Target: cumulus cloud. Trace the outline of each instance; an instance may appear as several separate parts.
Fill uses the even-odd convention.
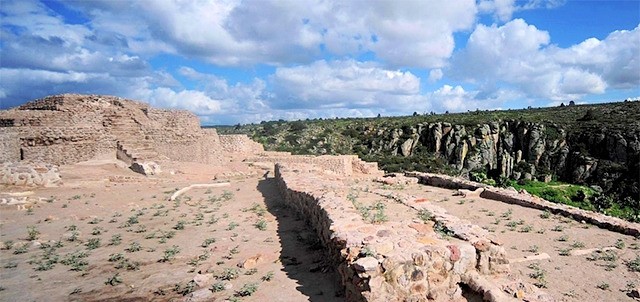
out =
[[[547,98],[553,100],[563,100],[579,98],[587,94],[603,94],[608,86],[623,87],[631,87],[640,83],[638,52],[640,45],[640,29],[615,32],[604,40],[590,39],[569,48],[563,49],[551,44],[548,32],[539,29],[521,19],[516,19],[501,26],[492,26],[478,25],[468,40],[467,47],[455,55],[452,61],[451,71],[454,76],[490,89],[504,85],[514,88],[533,98]]]
[[[505,101],[511,100],[525,97],[517,91],[506,89],[496,89],[490,93],[486,93],[479,90],[465,90],[465,88],[459,85],[454,86],[448,85],[447,84],[426,95],[430,103],[433,104],[433,108],[439,112],[449,111],[452,112],[461,112],[467,110],[475,110],[496,109],[501,108]]]
[[[146,99],[152,105],[165,108],[175,108],[186,109],[202,115],[212,115],[220,112],[221,106],[220,102],[209,97],[200,91],[184,90],[177,92],[164,87],[157,88],[147,91],[147,95],[142,98]]]
[[[324,52],[340,56],[345,55],[355,56],[370,51],[391,66],[443,67],[454,49],[453,32],[470,29],[474,24],[477,11],[475,0],[443,1],[422,1],[414,0],[395,2],[376,1],[363,5],[359,2],[307,0],[283,1],[200,1],[189,2],[145,0],[130,2],[105,1],[70,2],[70,5],[90,16],[93,25],[107,30],[112,36],[125,37],[130,47],[142,52],[145,46],[155,50],[161,50],[197,58],[202,58],[219,65],[247,65],[259,62],[277,65],[291,63],[310,63]],[[131,19],[134,26],[120,25],[129,23]]]
[[[444,75],[442,69],[438,68],[439,69],[434,69],[430,70],[428,78],[429,81],[434,82],[439,80],[442,79],[443,75]]]
[[[640,24],[634,30],[622,30],[614,31],[601,41],[595,38],[588,39],[581,43],[566,49],[561,49],[553,48],[549,49],[549,56],[553,57],[558,63],[564,66],[575,66],[601,76],[606,83],[615,88],[631,88],[640,86],[640,47]]]
[[[328,61],[321,60],[305,66],[287,67],[278,68],[271,79],[275,96],[271,103],[273,107],[321,108],[383,108],[389,111],[406,111],[418,106],[423,106],[422,111],[425,104],[416,104],[420,98],[420,79],[410,72],[379,68],[376,63],[363,63],[352,60],[336,61]]]
[[[567,0],[536,0],[520,1],[516,2],[516,0],[480,0],[478,3],[478,7],[481,12],[493,14],[495,19],[505,22],[511,20],[512,16],[515,12],[542,8],[551,9],[556,8],[565,4]]]
[[[230,84],[227,80],[214,75],[202,73],[188,67],[180,67],[180,74],[198,83],[197,88],[205,93],[207,97],[221,101],[221,114],[206,114],[202,116],[203,121],[211,123],[254,122],[265,120],[346,117],[370,117],[378,114],[389,115],[406,114],[415,111],[424,112],[430,105],[420,91],[420,79],[411,73],[383,68],[374,63],[363,63],[352,60],[330,61],[320,60],[311,64],[292,67],[279,67],[267,82],[257,78],[250,82]]]

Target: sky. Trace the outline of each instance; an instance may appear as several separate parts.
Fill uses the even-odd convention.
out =
[[[398,0],[394,1],[296,0],[195,0],[191,1],[145,0],[38,1],[34,0],[0,0],[0,109],[7,109],[44,96],[63,93],[107,94],[143,101],[157,107],[187,109],[197,114],[204,125],[232,125],[274,120],[411,115],[417,113],[556,106],[563,102],[594,103],[640,98],[640,0],[610,1],[562,0]]]

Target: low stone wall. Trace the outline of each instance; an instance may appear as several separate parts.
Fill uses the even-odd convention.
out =
[[[239,153],[252,154],[264,151],[264,147],[260,144],[252,140],[246,135],[238,134],[233,135],[219,135],[220,143],[223,151],[231,153]]]
[[[326,155],[320,156],[298,155],[293,155],[283,152],[261,152],[244,160],[247,162],[256,162],[282,163],[303,164],[311,164],[324,170],[329,171],[338,175],[349,176],[356,174],[382,175],[384,173],[378,169],[377,163],[364,162],[355,155]]]
[[[310,165],[277,163],[275,169],[276,179],[286,204],[301,213],[316,231],[329,256],[340,275],[346,301],[463,301],[460,283],[465,283],[483,295],[486,301],[513,301],[502,286],[488,280],[482,274],[498,274],[509,271],[505,251],[497,242],[491,240],[484,230],[447,214],[441,209],[429,208],[437,219],[466,242],[458,240],[449,241],[442,239],[429,224],[392,221],[376,224],[364,221],[355,207],[345,196],[345,186],[340,177],[325,175],[322,168]],[[389,197],[418,208],[419,201],[409,196],[394,195]],[[528,286],[527,301],[544,301],[534,287]]]
[[[59,172],[58,167],[54,165],[42,163],[8,162],[5,162],[0,165],[0,184],[22,186],[42,186],[46,187],[55,186],[60,183],[61,179]]]
[[[0,127],[0,163],[4,162],[13,161],[20,161],[20,141],[16,131],[9,127]]]
[[[376,174],[383,175],[384,173],[383,171],[379,170],[378,163],[376,162],[366,162],[361,160],[355,156],[354,155],[355,159],[352,162],[352,170],[358,173],[365,174]]]
[[[424,199],[397,192],[389,193],[389,191],[379,190],[374,190],[374,193],[393,199],[416,210],[426,210],[432,215],[431,219],[448,230],[454,236],[470,243],[475,249],[477,262],[475,266],[479,273],[483,274],[500,273],[509,273],[509,262],[506,256],[506,251],[496,237],[477,225],[475,225],[466,220],[462,220],[455,216],[448,214],[445,209],[430,202],[424,202]]]
[[[511,189],[498,188],[458,178],[443,175],[439,175],[427,173],[410,172],[405,175],[419,178],[420,182],[424,184],[446,188],[474,190],[481,187],[485,189],[480,195],[480,197],[536,209],[550,212],[574,219],[578,221],[584,221],[602,228],[632,236],[640,236],[640,223],[634,223],[599,213],[584,210],[567,205],[550,202],[541,198],[525,193],[520,193]]]

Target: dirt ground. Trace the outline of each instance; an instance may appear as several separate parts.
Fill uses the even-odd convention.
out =
[[[295,213],[284,206],[273,179],[265,176],[265,171],[233,161],[225,168],[189,163],[162,163],[163,173],[158,176],[147,177],[131,172],[116,161],[102,160],[61,167],[64,185],[57,188],[40,188],[25,193],[23,188],[0,187],[0,196],[20,192],[45,199],[26,209],[4,205],[0,207],[0,300],[7,301],[341,301],[337,275],[325,261],[317,237]],[[640,240],[569,219],[536,210],[476,197],[453,196],[452,190],[419,185],[388,186],[359,179],[350,184],[352,199],[363,208],[369,208],[373,219],[392,221],[419,221],[416,211],[396,202],[368,192],[372,189],[400,190],[435,203],[454,215],[486,228],[504,242],[511,264],[512,273],[543,288],[560,301],[630,301],[629,289],[640,285],[640,273],[630,271],[624,263],[640,256]],[[229,187],[193,188],[174,201],[168,199],[177,190],[191,185],[229,181]],[[377,203],[385,203],[377,217]],[[524,257],[537,256],[544,259],[532,260]]]
[[[31,196],[48,198],[30,208],[20,209],[15,205],[0,207],[0,301],[171,301],[188,300],[225,301],[339,301],[344,298],[337,297],[337,277],[323,258],[313,232],[289,209],[283,206],[273,179],[265,179],[261,171],[253,171],[242,163],[228,169],[230,177],[213,180],[213,175],[221,175],[219,168],[187,163],[163,163],[163,173],[156,177],[145,177],[123,168],[115,161],[104,160],[60,167],[65,184],[61,187],[33,189]],[[189,190],[175,201],[169,201],[169,196],[178,189],[197,183],[210,183],[229,179],[230,187],[200,188]],[[2,194],[22,192],[24,188],[0,188]]]
[[[504,244],[507,254],[512,261],[510,266],[512,273],[542,288],[559,301],[633,301],[628,295],[629,290],[640,285],[640,273],[630,271],[624,263],[637,258],[640,254],[640,240],[635,238],[560,216],[533,209],[477,197],[452,196],[451,190],[421,185],[407,185],[402,192],[424,198],[446,209],[449,213],[478,225],[495,234]],[[549,259],[531,260],[523,258],[545,254],[549,255]]]

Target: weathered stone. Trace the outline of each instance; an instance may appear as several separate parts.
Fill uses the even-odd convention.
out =
[[[376,271],[378,268],[378,264],[379,264],[378,260],[372,257],[365,257],[355,261],[353,264],[355,269],[360,272],[367,272]]]
[[[145,175],[156,175],[161,173],[161,169],[159,165],[153,161],[150,161],[146,162],[138,163],[140,162],[134,162],[129,168],[135,172]]]
[[[198,274],[193,277],[193,281],[200,287],[205,287],[211,284],[213,280],[213,274]]]
[[[38,162],[29,163],[23,162],[5,162],[0,165],[0,184],[14,185],[19,186],[32,186],[53,187],[61,184],[61,179],[58,167],[54,165]]]
[[[460,258],[460,249],[455,245],[448,245],[447,247],[450,251],[451,252],[450,257],[449,259],[454,262],[459,260]]]
[[[204,289],[199,289],[190,294],[184,301],[187,302],[197,302],[212,301],[213,297],[214,296],[212,291],[211,290],[207,288],[202,288]]]

